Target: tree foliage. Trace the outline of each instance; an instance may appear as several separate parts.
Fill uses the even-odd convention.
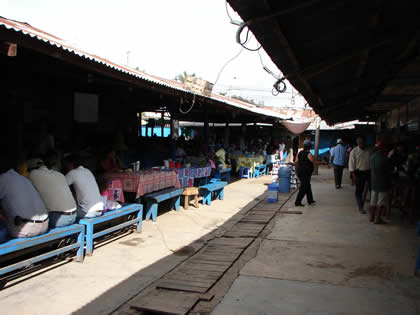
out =
[[[185,80],[187,76],[197,77],[195,73],[189,74],[185,71],[184,72],[177,75],[174,79],[179,82],[184,83]]]

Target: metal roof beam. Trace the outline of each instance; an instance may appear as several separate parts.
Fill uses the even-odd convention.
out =
[[[289,58],[291,61],[296,71],[300,68],[300,64],[290,44],[284,34],[277,20],[276,20],[274,24],[275,32],[278,36],[278,37],[280,43],[285,49]],[[317,98],[311,87],[307,81],[299,74],[296,75],[297,78],[305,88],[311,95],[311,99],[313,100],[317,99],[320,105],[323,105],[323,102],[319,97]],[[265,8],[270,12],[271,8],[267,0],[264,0],[264,4]]]
[[[359,90],[361,86],[362,81],[361,79],[365,71],[368,61],[371,48],[367,48],[361,53],[359,66],[356,71],[356,75],[355,75],[358,80],[356,81],[355,88],[354,87],[355,92]],[[368,40],[372,40],[372,35],[374,32],[378,24],[380,14],[383,4],[383,0],[377,0],[376,3],[377,9],[374,13],[370,18],[368,25],[368,29],[370,30],[369,34],[367,34],[367,38]]]

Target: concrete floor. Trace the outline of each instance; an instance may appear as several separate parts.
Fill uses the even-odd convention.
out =
[[[320,175],[313,177],[312,183],[316,205],[304,206],[302,215],[280,214],[275,219],[275,225],[269,235],[262,243],[256,257],[247,263],[225,297],[212,313],[216,315],[227,314],[420,314],[420,279],[413,277],[414,263],[419,241],[415,236],[415,227],[402,225],[396,212],[391,223],[386,225],[375,225],[369,222],[366,216],[358,213],[353,193],[354,189],[347,181],[342,190],[336,190],[332,183],[332,169],[320,169]],[[294,199],[289,202],[288,207],[294,210]]]
[[[259,202],[267,188],[264,184],[270,181],[269,176],[258,179],[242,180],[231,184],[225,188],[225,200],[213,201],[211,207],[202,205],[197,209],[191,206],[187,211],[181,207],[179,212],[171,211],[164,213],[160,211],[156,225],[149,221],[143,223],[143,232],[130,234],[94,250],[93,256],[85,258],[83,263],[71,262],[46,268],[9,282],[6,288],[0,291],[0,314],[67,314],[71,313],[82,314],[108,314],[134,296],[141,290],[173,268],[202,246],[205,241],[221,234],[235,222],[241,218],[241,214]]]

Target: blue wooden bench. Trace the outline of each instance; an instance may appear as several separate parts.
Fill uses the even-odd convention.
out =
[[[21,268],[29,266],[37,262],[77,249],[76,261],[83,262],[84,256],[84,225],[74,224],[69,226],[52,229],[44,234],[29,238],[14,238],[4,243],[0,244],[0,256],[1,256],[13,253],[26,249],[30,250],[31,247],[38,247],[38,246],[55,240],[59,240],[74,236],[76,242],[64,246],[30,258],[6,266],[0,269],[0,275],[2,275]]]
[[[153,222],[156,222],[157,215],[158,209],[158,204],[163,201],[171,199],[171,209],[178,211],[180,203],[180,197],[183,191],[183,188],[168,188],[159,191],[148,194],[143,196],[146,204],[146,215],[145,219],[148,220],[152,217]]]
[[[255,169],[253,177],[259,178],[257,177],[261,176],[265,176],[266,175],[266,171],[267,167],[265,164],[262,164],[255,166]]]
[[[224,188],[228,183],[224,181],[220,181],[216,180],[210,183],[199,187],[200,195],[204,196],[203,197],[202,203],[210,205],[211,204],[212,194],[214,192],[216,196],[215,195],[216,199],[218,199],[223,200],[224,196]]]
[[[214,174],[214,178],[219,179],[220,179],[229,183],[230,179],[230,173],[232,169],[230,168],[226,168],[224,169],[216,169]]]
[[[86,255],[92,255],[94,243],[94,239],[111,233],[113,232],[132,225],[137,223],[137,232],[141,232],[142,226],[143,206],[139,204],[131,204],[115,210],[107,211],[104,215],[97,217],[80,219],[78,222],[86,227],[85,237],[86,245]],[[131,214],[133,214],[133,218],[131,218],[127,221],[105,229],[95,233],[94,230],[95,225],[105,222],[108,222],[114,219]]]

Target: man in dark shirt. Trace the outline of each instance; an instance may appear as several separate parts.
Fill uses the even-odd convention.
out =
[[[371,171],[371,194],[370,217],[369,215],[370,221],[376,224],[384,222],[381,219],[381,213],[382,207],[389,211],[389,193],[391,189],[392,177],[392,165],[390,161],[387,157],[388,151],[387,147],[379,141],[376,145],[377,150],[371,157],[370,163]]]

